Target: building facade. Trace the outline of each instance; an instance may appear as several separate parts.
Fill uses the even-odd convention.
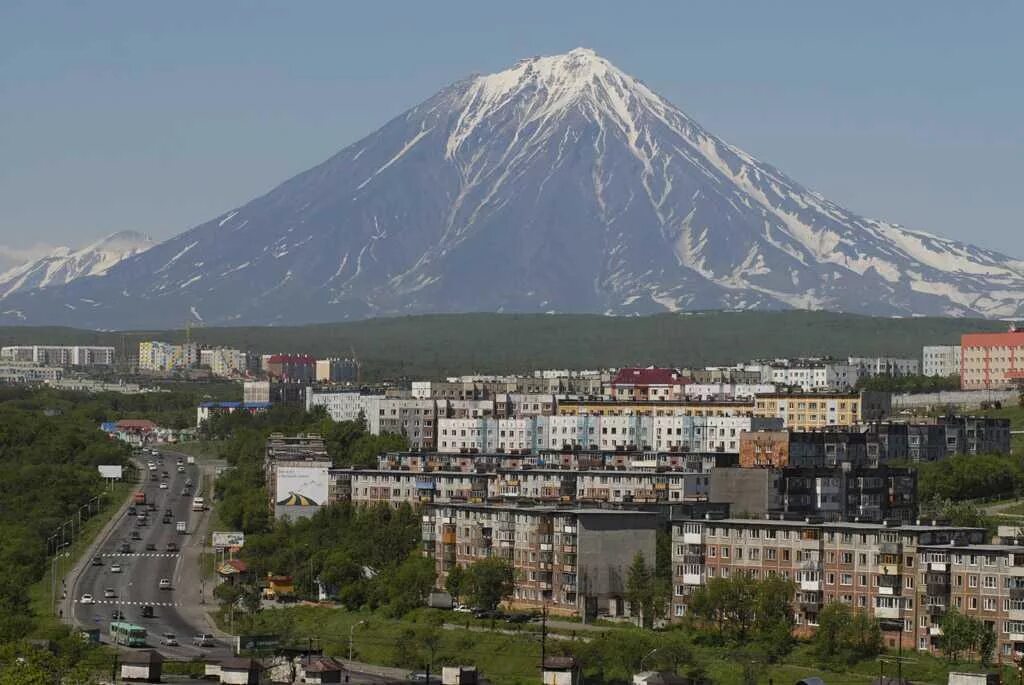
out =
[[[1012,327],[1008,333],[976,333],[963,335],[961,341],[961,386],[962,390],[1009,389],[1020,387],[1024,379],[1024,331]]]
[[[934,346],[924,346],[922,350],[922,375],[932,377],[947,377],[960,374],[961,356],[961,347],[957,345],[938,345]]]
[[[870,421],[881,421],[891,416],[891,397],[889,393],[864,391],[859,393],[780,393],[760,395],[755,399],[754,416],[783,418],[785,428],[792,430],[808,430],[825,428],[831,426],[849,426]]]

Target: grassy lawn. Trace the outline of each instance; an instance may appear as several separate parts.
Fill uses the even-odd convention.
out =
[[[136,489],[137,482],[120,482],[114,484],[101,502],[100,510],[83,524],[82,533],[72,545],[65,549],[66,556],[59,558],[56,590],[58,602],[61,594],[60,578],[69,572],[114,513],[118,510],[130,493]],[[61,621],[53,612],[53,599],[51,593],[51,574],[54,565],[48,561],[44,577],[27,589],[32,613],[38,617],[36,632],[40,634],[47,634],[61,625]]]
[[[408,659],[401,646],[403,633],[423,629],[439,620],[465,626],[465,617],[442,611],[419,610],[402,619],[392,619],[376,613],[322,607],[300,606],[286,609],[269,609],[261,612],[254,632],[288,636],[297,644],[305,644],[310,638],[318,641],[328,655],[347,658],[350,631],[353,627],[353,652],[356,660],[377,664],[419,670],[423,667]],[[514,634],[480,630],[486,622],[471,621],[474,630],[459,628],[442,630],[434,668],[447,664],[476,665],[484,677],[499,685],[536,682],[540,653],[537,625],[527,624]],[[698,646],[693,649],[694,658],[715,684],[743,683],[745,666],[752,669],[758,683],[789,685],[807,676],[821,676],[828,685],[866,685],[879,675],[879,659],[864,660],[840,671],[827,670],[816,664],[810,645],[800,644],[787,656],[784,663],[768,664],[750,661],[741,650]],[[945,685],[949,671],[982,671],[976,663],[949,664],[940,658],[925,654],[904,652],[903,676],[915,683]],[[572,651],[571,640],[549,639],[549,653]],[[885,663],[885,675],[895,677],[896,664]],[[1007,668],[1003,674],[1005,683],[1017,675]],[[516,630],[500,621],[496,626],[499,631]],[[639,629],[624,627],[612,631],[635,631]],[[895,651],[885,657],[895,659]]]

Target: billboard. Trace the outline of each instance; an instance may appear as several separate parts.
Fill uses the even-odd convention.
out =
[[[98,468],[100,476],[107,479],[115,479],[120,480],[122,477],[122,465],[98,465]]]
[[[236,637],[236,643],[235,647],[236,653],[276,649],[281,641],[277,635],[252,635],[250,636],[240,636]]]
[[[326,504],[328,497],[328,463],[322,462],[306,465],[284,466],[278,466],[276,476],[276,505],[281,506],[320,506]]]
[[[244,546],[244,541],[245,537],[243,532],[213,531],[211,545],[216,548],[239,547]]]

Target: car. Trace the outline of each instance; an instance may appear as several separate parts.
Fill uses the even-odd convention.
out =
[[[173,522],[173,518],[171,517],[165,517],[161,520],[163,524],[169,524]]]
[[[191,479],[187,479],[185,484],[187,488],[188,487],[192,487],[193,483]]]
[[[146,525],[146,519],[140,519],[136,521],[136,527],[145,527]]]
[[[139,532],[140,531],[132,531],[130,536],[132,540],[141,540],[141,536]]]
[[[138,513],[135,506],[129,506],[127,510],[127,515],[130,516],[134,516]]]
[[[121,573],[121,568],[120,564],[112,564],[109,569],[110,573]]]
[[[94,604],[95,602],[94,598],[93,598],[92,594],[86,593],[81,596],[80,601],[81,604]]]
[[[167,517],[172,517],[174,513],[172,508],[165,508],[164,512],[164,516]]]
[[[427,672],[414,672],[409,674],[407,680],[410,682],[421,683],[425,683],[429,685],[438,685],[442,682],[441,678],[433,674],[428,677]]]
[[[156,481],[157,479],[157,475],[154,473],[153,473],[150,478],[151,481]]]
[[[168,633],[170,632],[161,634],[160,644],[168,646],[176,646],[179,644],[174,633]]]
[[[500,620],[506,616],[500,610],[475,609],[473,612],[473,616],[478,619],[496,619]]]
[[[168,485],[167,482],[161,482],[159,486],[160,489],[168,489]]]
[[[183,497],[187,497],[191,496],[191,490],[188,488],[183,488],[181,492],[181,496]]]
[[[184,464],[184,460],[183,459],[179,457],[176,461],[176,465],[178,466],[182,466]]]
[[[466,605],[462,604],[457,604],[451,609],[455,612],[464,613],[471,613],[472,609]]]
[[[145,547],[146,551],[156,551],[157,547],[155,543],[147,543]]]
[[[200,634],[193,637],[192,642],[193,646],[204,647],[212,647],[215,645],[213,635],[208,633]]]
[[[101,566],[103,562],[102,563],[102,559],[99,555],[95,555],[91,561],[91,565],[96,566]]]
[[[178,547],[176,543],[172,541],[173,542],[168,542],[166,548],[168,552],[176,552],[178,551]]]
[[[184,473],[185,472],[185,468],[183,465],[179,465],[176,470],[180,473]]]
[[[531,619],[531,615],[524,613],[517,613],[508,615],[505,619],[507,623],[519,624],[528,623]]]
[[[106,588],[104,591],[104,598],[111,599],[116,598],[116,593],[114,589],[110,588]]]
[[[111,620],[116,621],[124,620],[125,616],[124,613],[117,609],[114,609],[111,614]]]
[[[148,510],[151,511],[155,511],[157,510],[157,506],[155,502],[150,502],[147,506]]]
[[[161,578],[158,583],[160,590],[167,589],[171,589],[171,581],[166,578]]]
[[[169,477],[169,475],[167,471],[163,471],[161,475],[161,478],[164,479],[168,479]]]
[[[141,616],[144,618],[150,618],[154,617],[154,609],[152,605],[143,605],[141,609]]]
[[[131,546],[127,543],[122,543],[119,549],[120,553],[127,554],[128,554],[132,552],[132,550]]]

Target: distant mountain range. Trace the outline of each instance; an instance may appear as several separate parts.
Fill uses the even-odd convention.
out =
[[[124,259],[141,253],[156,244],[150,237],[132,231],[124,231],[112,234],[77,251],[67,247],[58,247],[49,254],[11,268],[0,274],[0,300],[15,293],[66,284],[86,276],[100,276],[106,274],[109,269]]]
[[[891,316],[919,315],[1009,317],[1024,316],[1024,262],[996,252],[855,215],[708,132],[669,102],[592,51],[580,48],[563,55],[526,59],[502,72],[460,80],[318,165],[248,203],[92,275],[57,286],[11,291],[2,304],[0,323],[55,323],[100,328],[179,326],[186,318],[221,324],[289,324],[437,312],[573,312],[623,315],[706,309],[821,309]]]

